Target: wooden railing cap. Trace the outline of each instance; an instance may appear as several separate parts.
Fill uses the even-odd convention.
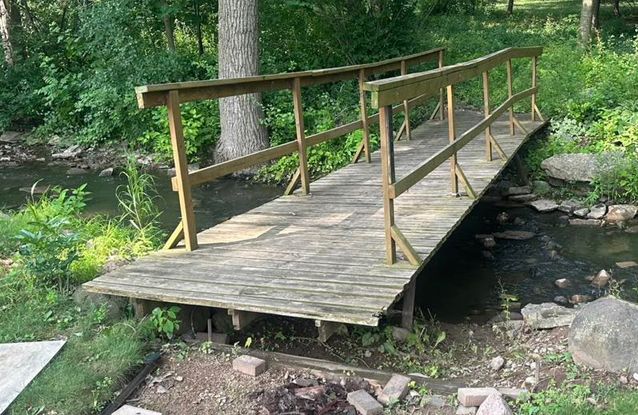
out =
[[[373,92],[372,103],[375,107],[397,103],[406,98],[404,95],[409,91],[411,86],[435,79],[441,80],[440,84],[432,87],[437,89],[443,86],[471,79],[479,73],[490,69],[510,59],[526,57],[533,57],[540,56],[543,51],[543,47],[515,47],[504,49],[472,60],[427,71],[366,82],[363,86],[364,90]],[[424,92],[414,90],[414,96]]]
[[[165,105],[166,95],[169,91],[180,91],[180,103],[200,99],[215,98],[280,89],[291,89],[294,78],[302,78],[302,86],[332,82],[350,78],[355,79],[361,69],[371,74],[394,69],[392,65],[400,65],[402,61],[413,64],[433,58],[446,48],[437,48],[418,53],[371,63],[305,71],[234,78],[144,85],[135,87],[139,108],[148,108]]]

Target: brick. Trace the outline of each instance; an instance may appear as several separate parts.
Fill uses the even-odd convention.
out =
[[[495,388],[489,387],[484,388],[459,388],[457,397],[461,405],[468,407],[476,407],[480,406],[483,402],[490,394],[495,393],[499,393]]]
[[[242,355],[233,360],[232,366],[234,370],[251,376],[257,376],[266,371],[267,367],[266,361],[255,357],[246,355]]]
[[[481,405],[477,411],[476,415],[513,415],[511,408],[507,404],[501,395],[497,392],[496,392],[489,395],[484,401]]]
[[[112,414],[115,415],[162,415],[161,413],[127,405],[124,405]]]
[[[348,393],[347,398],[348,402],[355,407],[356,410],[362,415],[379,415],[383,413],[383,406],[363,389]]]
[[[399,401],[405,397],[409,390],[409,384],[411,380],[410,378],[402,375],[394,374],[391,378],[386,384],[382,391],[378,397],[378,401],[382,403],[387,405],[392,401]]]

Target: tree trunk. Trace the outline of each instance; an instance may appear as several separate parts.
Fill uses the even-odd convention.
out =
[[[592,22],[594,11],[594,0],[582,0],[582,6],[580,24],[580,32],[581,42],[585,45],[589,45],[591,41]]]
[[[513,14],[514,0],[508,0],[507,9],[507,13],[508,15],[512,15]]]
[[[593,0],[593,5],[592,24],[592,28],[596,30],[600,28],[600,0]]]
[[[620,0],[613,0],[613,9],[614,15],[619,17],[621,15],[620,8]]]
[[[199,0],[195,0],[195,4],[196,26],[196,34],[198,47],[198,51],[199,55],[203,55],[204,53],[203,37],[202,32],[201,18],[200,5]]]
[[[14,51],[13,40],[11,34],[11,20],[9,0],[0,0],[0,40],[1,38],[4,53],[5,61],[8,66],[13,66],[14,62]]]
[[[171,13],[169,13],[168,6],[165,0],[162,0],[160,4],[165,33],[167,41],[167,45],[169,50],[174,51],[176,50],[175,42],[173,21],[173,17]]]
[[[259,43],[258,0],[219,0],[218,5],[219,27],[218,32],[218,63],[220,79],[259,75]],[[268,146],[268,138],[266,129],[261,123],[263,116],[260,94],[247,94],[219,99],[221,134],[214,155],[215,162],[218,163],[264,149]]]

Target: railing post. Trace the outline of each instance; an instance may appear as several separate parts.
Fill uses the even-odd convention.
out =
[[[298,77],[293,80],[293,99],[295,119],[298,148],[299,158],[299,164],[302,192],[307,195],[310,191],[309,182],[309,177],[307,157],[307,148],[305,140],[305,134],[301,88],[301,81]]]
[[[455,105],[454,102],[454,89],[453,85],[447,85],[447,97],[448,129],[449,143],[455,142],[456,138],[455,111],[454,110]],[[451,194],[458,196],[459,194],[458,188],[457,165],[457,154],[456,152],[450,157],[451,171]]]
[[[365,69],[361,69],[359,73],[359,81],[360,103],[360,114],[362,122],[363,136],[363,143],[366,161],[369,163],[371,162],[371,151],[370,147],[369,126],[369,122],[367,112],[366,92],[363,87],[366,80]]]
[[[484,112],[485,118],[489,117],[490,113],[490,91],[489,72],[485,71],[482,75],[483,79],[483,88],[484,108]],[[488,125],[485,131],[485,141],[486,161],[492,161],[493,159],[492,143],[491,138],[491,125]]]
[[[439,110],[439,118],[441,121],[444,120],[444,92],[443,88],[440,89]],[[439,69],[443,68],[444,66],[444,51],[442,48],[439,52],[438,59],[438,65]]]
[[[537,56],[533,56],[532,59],[532,88],[535,88],[537,85]],[[531,97],[531,121],[536,121],[536,92],[534,92]]]
[[[512,60],[508,58],[507,65],[507,76],[508,96],[510,99],[513,95],[513,75]],[[515,131],[514,116],[514,106],[512,105],[509,109],[509,115],[510,133],[512,136],[515,135],[516,129]]]
[[[386,249],[386,263],[389,265],[396,263],[396,244],[392,236],[392,228],[394,225],[394,200],[390,198],[389,190],[389,186],[395,182],[394,155],[394,144],[392,118],[392,106],[385,106],[380,108],[379,115],[381,154],[382,180],[383,194],[384,216],[385,241]]]
[[[410,125],[409,106],[409,101],[405,99],[403,103],[404,109],[404,115],[405,129],[407,140],[411,140],[411,129]],[[401,60],[401,75],[407,75],[408,71],[407,70],[407,64],[405,60]]]
[[[177,189],[180,206],[181,217],[184,239],[186,248],[189,252],[198,248],[195,218],[192,202],[191,190],[185,146],[179,98],[179,92],[175,90],[168,92],[167,103],[168,115],[172,149],[176,173]]]

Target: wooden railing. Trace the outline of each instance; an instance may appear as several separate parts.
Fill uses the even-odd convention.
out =
[[[370,76],[396,71],[406,76],[410,67],[430,61],[437,61],[440,69],[444,64],[444,48],[437,48],[429,51],[373,63],[309,71],[229,79],[185,82],[142,86],[136,88],[139,108],[166,106],[168,110],[169,125],[176,175],[172,180],[173,190],[178,191],[181,214],[181,221],[166,243],[165,249],[174,248],[183,238],[187,251],[198,248],[195,218],[191,195],[191,188],[223,176],[252,167],[283,156],[299,152],[299,167],[284,193],[290,194],[300,182],[305,195],[310,192],[310,181],[307,162],[307,149],[312,146],[339,137],[357,130],[363,129],[363,138],[352,162],[357,162],[362,155],[370,163],[371,153],[369,127],[379,121],[379,114],[368,115],[364,84]],[[180,103],[277,90],[288,90],[292,91],[296,129],[296,140],[191,172],[188,171],[180,107]],[[359,80],[360,119],[317,134],[305,136],[303,113],[302,87],[337,82],[346,80]],[[439,101],[436,111],[443,120],[443,91],[439,90],[428,94],[415,95],[400,102],[394,110],[405,113],[403,125],[398,137],[404,132],[409,140],[411,132],[408,110],[432,96],[439,95]]]
[[[382,183],[383,187],[385,240],[386,248],[386,264],[396,263],[397,245],[412,264],[418,266],[421,262],[419,255],[395,223],[394,204],[395,199],[419,182],[443,163],[449,159],[451,167],[451,191],[453,195],[459,196],[459,179],[465,187],[469,197],[476,198],[476,194],[458,162],[457,153],[481,133],[485,134],[486,159],[492,162],[493,150],[497,152],[504,161],[508,159],[491,132],[491,126],[504,112],[509,111],[510,134],[514,135],[517,127],[526,132],[514,113],[514,104],[527,97],[531,97],[531,117],[532,121],[542,117],[536,103],[537,86],[537,61],[542,52],[542,47],[527,47],[525,48],[509,48],[474,60],[429,71],[368,82],[363,85],[364,89],[371,92],[373,108],[379,108],[381,139]],[[438,151],[405,176],[397,180],[395,173],[392,118],[393,105],[419,96],[431,94],[444,88],[447,92],[448,135],[450,144]],[[484,119],[457,137],[454,109],[455,105],[454,88],[456,84],[482,76],[484,104]],[[506,65],[507,75],[508,99],[492,111],[489,100],[490,94],[490,82],[489,71],[503,64]],[[531,58],[532,62],[531,87],[518,93],[513,93],[513,77],[512,60],[517,58]]]

